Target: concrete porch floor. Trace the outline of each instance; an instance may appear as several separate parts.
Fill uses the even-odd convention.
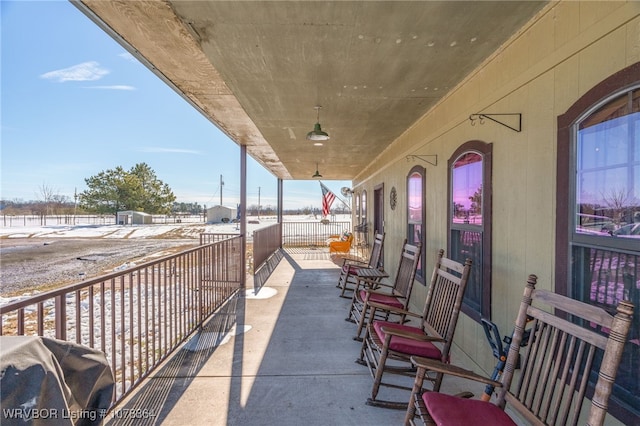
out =
[[[107,424],[220,425],[381,425],[403,424],[404,411],[365,406],[373,381],[367,368],[355,363],[361,344],[352,340],[357,326],[345,320],[350,301],[339,297],[336,285],[340,269],[330,260],[327,250],[290,250],[280,253],[271,265],[272,272],[256,295],[252,290],[233,299],[184,345],[179,349],[127,398],[107,416]],[[466,389],[477,395],[482,392],[483,386],[469,382],[445,378],[442,391],[452,394]],[[378,398],[408,402],[409,391],[382,387]],[[397,377],[409,386],[412,381],[406,377]],[[253,282],[248,282],[248,289],[253,289]]]

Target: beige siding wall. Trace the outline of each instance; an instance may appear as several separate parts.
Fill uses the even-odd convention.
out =
[[[542,12],[441,102],[400,137],[354,181],[356,191],[368,190],[368,219],[373,220],[373,188],[383,182],[385,186],[385,266],[395,273],[400,245],[406,234],[406,175],[417,162],[426,167],[427,189],[425,200],[427,212],[426,234],[427,276],[431,273],[437,249],[447,247],[447,163],[453,151],[468,140],[480,140],[493,144],[492,318],[504,334],[510,331],[527,275],[531,273],[539,275],[539,287],[553,288],[555,255],[556,139],[556,119],[585,92],[610,75],[640,60],[640,2],[588,2],[564,1],[549,5]],[[458,326],[454,356],[466,361],[473,360],[488,373],[493,368],[494,362],[480,325],[463,314]],[[518,133],[492,122],[471,126],[468,116],[477,113],[522,113],[522,132]],[[426,294],[425,287],[417,283],[412,298],[412,306],[418,310]],[[411,155],[437,155],[437,166],[415,160],[407,161],[406,156]],[[398,205],[394,211],[389,206],[388,195],[394,185],[398,192]]]

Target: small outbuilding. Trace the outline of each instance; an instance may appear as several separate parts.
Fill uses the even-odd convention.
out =
[[[117,213],[117,224],[122,225],[147,224],[152,224],[152,215],[143,212],[135,211],[122,211]]]
[[[207,209],[207,222],[211,223],[230,222],[236,219],[237,212],[237,208],[228,207],[220,205],[216,205]]]

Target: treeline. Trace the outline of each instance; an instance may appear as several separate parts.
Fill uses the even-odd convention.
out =
[[[23,201],[25,200],[0,200],[0,211],[5,215],[61,215],[86,214],[91,213],[75,206],[74,202],[65,196],[60,196],[48,201],[36,200]]]

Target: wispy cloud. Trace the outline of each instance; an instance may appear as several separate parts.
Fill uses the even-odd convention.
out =
[[[43,74],[39,77],[59,82],[74,81],[94,81],[100,79],[109,73],[109,70],[101,67],[99,63],[95,61],[89,61],[66,68],[52,71]]]
[[[125,52],[118,55],[120,57],[131,62],[137,63],[138,61],[132,54],[128,52]]]
[[[107,85],[103,86],[88,86],[84,88],[93,89],[114,90],[119,90],[130,91],[137,90],[135,87],[127,85]]]
[[[177,148],[172,148],[152,147],[144,147],[139,150],[140,152],[155,153],[169,153],[188,154],[192,154],[197,155],[202,153],[196,150],[192,150]]]

